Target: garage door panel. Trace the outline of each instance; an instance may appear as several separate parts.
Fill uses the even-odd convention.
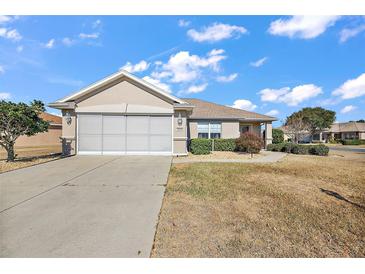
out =
[[[126,126],[126,118],[127,117],[119,115],[121,116],[116,115],[116,116],[107,115],[103,115],[103,127],[102,125],[103,130],[103,134],[116,134],[120,135],[121,134],[125,134]]]
[[[172,149],[172,116],[133,116],[102,114],[82,114],[78,116],[78,151],[82,153],[109,154],[122,154],[126,152],[139,154],[160,153],[171,153]]]
[[[167,152],[171,151],[171,144],[172,146],[171,136],[166,136],[156,135],[150,137],[150,151],[159,152]]]
[[[153,134],[165,134],[171,136],[171,129],[172,125],[171,121],[171,117],[157,116],[158,117],[151,116],[150,119],[150,133]]]
[[[84,151],[88,152],[95,151],[100,151],[101,153],[102,147],[102,140],[101,135],[80,135],[79,138],[79,151],[83,152]]]
[[[126,139],[124,135],[103,135],[103,152],[124,152],[125,150],[125,145]]]
[[[149,117],[147,116],[127,116],[127,134],[148,134],[149,132]]]
[[[129,135],[128,133],[127,138],[127,151],[132,152],[134,151],[139,152],[148,152],[149,148],[149,136],[147,135]]]
[[[79,118],[79,133],[80,135],[89,134],[101,134],[102,124],[102,116],[100,115],[80,115]]]

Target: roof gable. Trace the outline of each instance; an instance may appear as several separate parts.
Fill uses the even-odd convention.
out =
[[[192,113],[189,118],[192,119],[231,119],[254,120],[260,120],[273,121],[278,120],[274,117],[260,114],[253,112],[248,111],[234,108],[209,102],[203,100],[190,98],[184,98],[183,100],[195,106]]]
[[[73,101],[85,96],[103,87],[124,77],[131,80],[136,82],[141,85],[151,90],[161,96],[178,103],[181,104],[187,103],[182,100],[172,95],[158,87],[144,80],[139,78],[128,72],[124,70],[120,70],[120,71],[104,78],[70,95],[56,101],[56,103],[63,103]]]

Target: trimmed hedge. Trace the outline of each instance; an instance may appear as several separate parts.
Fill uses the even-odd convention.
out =
[[[196,154],[210,154],[210,153],[212,149],[212,139],[208,139],[198,138],[196,139],[192,139],[190,142],[190,149],[191,153]]]
[[[310,146],[309,150],[309,154],[323,156],[327,156],[329,152],[329,148],[326,146],[322,144],[318,145],[316,145]]]
[[[365,144],[365,140],[353,139],[350,139],[346,140],[340,140],[340,142],[344,145],[360,145]]]
[[[236,148],[235,139],[213,139],[214,149],[214,151],[234,151]]]
[[[323,156],[327,156],[329,151],[328,147],[322,144],[316,145],[305,145],[290,143],[282,143],[280,144],[271,144],[267,146],[267,150],[270,151],[276,151],[290,153],[296,154],[300,154],[304,155],[307,154]]]
[[[279,129],[273,129],[272,132],[272,136],[273,138],[272,143],[275,144],[283,143],[284,141],[284,134],[283,130]]]

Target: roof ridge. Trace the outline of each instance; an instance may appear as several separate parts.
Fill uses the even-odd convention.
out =
[[[183,100],[197,100],[208,103],[216,105],[220,107],[222,107],[236,110],[241,111],[252,114],[264,116],[271,118],[275,118],[275,117],[258,113],[253,111],[250,111],[242,109],[232,107],[224,105],[209,101],[201,99],[195,98],[180,98]]]

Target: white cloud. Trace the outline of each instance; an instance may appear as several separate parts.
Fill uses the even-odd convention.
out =
[[[95,29],[100,27],[102,23],[100,19],[98,19],[92,23],[92,28]]]
[[[251,66],[256,67],[260,67],[266,62],[268,58],[266,57],[264,57],[256,61],[250,63]]]
[[[84,39],[97,39],[99,37],[99,33],[92,33],[88,34],[84,33],[80,33],[79,36],[79,38]]]
[[[10,29],[4,28],[0,28],[0,37],[14,41],[18,41],[22,39],[22,37],[16,29],[8,30]]]
[[[314,38],[320,35],[326,31],[326,29],[334,25],[336,21],[341,17],[339,16],[293,16],[288,19],[279,19],[271,22],[268,32],[273,35],[283,36],[287,36],[291,38],[295,38],[310,39]]]
[[[231,107],[239,109],[247,110],[248,111],[252,111],[257,108],[257,105],[253,104],[251,101],[243,99],[238,99],[237,101],[236,99]]]
[[[238,37],[242,34],[248,33],[247,32],[247,31],[244,27],[240,26],[226,24],[220,23],[215,23],[207,27],[205,27],[200,31],[193,29],[188,30],[187,35],[195,41],[198,42],[214,42],[222,40],[231,38],[232,37]]]
[[[224,53],[224,50],[216,50],[216,49],[208,53],[206,57],[201,57],[196,55],[192,55],[187,51],[181,51],[171,56],[167,63],[160,65],[159,71],[155,72],[155,74],[159,78],[168,78],[169,81],[176,83],[189,82],[197,79],[200,77],[202,69],[207,68],[211,69],[216,72],[220,70],[219,63],[227,57],[221,54]]]
[[[191,23],[192,22],[187,20],[181,19],[178,21],[178,25],[181,27],[186,27],[190,25]]]
[[[74,44],[75,42],[75,40],[70,39],[72,38],[66,37],[62,39],[62,43],[67,46],[70,46]]]
[[[22,52],[24,48],[21,44],[20,46],[17,46],[16,51],[18,52]]]
[[[55,39],[51,39],[43,46],[46,48],[50,49],[54,47]]]
[[[133,65],[131,62],[127,62],[121,69],[125,70],[131,73],[137,72],[141,72],[147,70],[149,67],[151,65],[144,60],[143,60],[138,63]]]
[[[155,79],[149,76],[145,76],[144,78],[143,76],[143,80],[144,80],[152,84],[169,93],[171,93],[171,89],[169,85],[160,81],[159,79]]]
[[[275,116],[279,114],[279,111],[275,109],[271,110],[268,112],[264,114],[270,116]]]
[[[292,89],[286,87],[279,89],[269,89],[269,88],[261,90],[258,94],[262,95],[261,96],[261,100],[265,102],[282,102],[290,106],[296,106],[304,101],[308,100],[317,96],[322,93],[322,88],[312,84],[303,85],[297,86]]]
[[[5,71],[4,67],[0,65],[0,74],[6,73],[5,72]]]
[[[351,29],[347,28],[341,30],[340,35],[340,41],[341,43],[345,42],[349,39],[356,36],[362,32],[365,31],[365,24],[361,25]]]
[[[1,92],[0,95],[0,100],[7,100],[11,98],[11,94],[9,93]]]
[[[199,85],[194,85],[190,86],[186,92],[188,94],[195,93],[199,93],[203,91],[207,88],[208,84],[206,83]]]
[[[334,91],[333,90],[332,95],[339,96],[343,99],[349,99],[359,97],[365,95],[365,72],[358,77],[357,78],[348,80],[338,88]]]
[[[230,82],[236,79],[238,75],[237,73],[232,73],[234,74],[231,74],[227,76],[219,76],[215,79],[219,82]]]
[[[8,22],[12,21],[12,17],[11,16],[1,15],[0,16],[0,24],[10,23]]]
[[[357,107],[352,105],[348,105],[346,106],[343,108],[342,108],[340,112],[344,114],[347,113],[348,113],[356,109]]]
[[[210,51],[210,53],[209,51],[207,55],[210,56],[214,56],[223,54],[225,51],[222,49],[214,49]]]

